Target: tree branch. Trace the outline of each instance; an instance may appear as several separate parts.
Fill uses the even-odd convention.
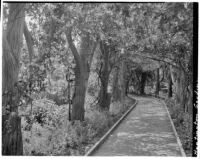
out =
[[[69,46],[75,59],[77,65],[78,64],[80,63],[80,55],[79,55],[77,50],[72,40],[72,36],[71,35],[72,31],[72,27],[69,27],[65,32]]]
[[[93,41],[92,51],[91,49],[91,54],[92,56],[90,56],[89,63],[89,69],[91,66],[92,61],[93,55],[96,49],[98,44],[98,40],[94,42]]]
[[[33,45],[34,45],[32,36],[31,35],[28,29],[26,22],[24,24],[24,34],[26,41],[28,49],[29,55],[29,60],[31,63],[32,59],[32,58],[34,54]]]
[[[178,66],[170,62],[160,59],[148,56],[147,56],[140,54],[135,53],[131,55],[137,55],[142,57],[145,58],[151,59],[157,61],[163,62],[168,64],[174,67],[178,68]]]

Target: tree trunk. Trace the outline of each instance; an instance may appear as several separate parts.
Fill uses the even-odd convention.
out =
[[[158,96],[159,96],[160,84],[159,70],[159,68],[157,68],[156,71],[156,90],[155,95]]]
[[[173,94],[172,89],[172,79],[170,74],[169,73],[168,80],[168,98],[171,98],[172,96],[172,92]]]
[[[126,67],[125,62],[126,61],[122,60],[121,68],[120,71],[120,75],[119,73],[120,77],[120,82],[119,86],[120,84],[121,96],[121,101],[124,105],[125,95],[125,90],[126,92],[125,87],[125,83],[126,77],[125,79]]]
[[[23,155],[23,148],[21,128],[21,119],[18,115],[18,109],[19,95],[14,92],[14,85],[18,80],[19,65],[20,59],[20,54],[22,45],[23,35],[23,30],[25,18],[25,14],[24,10],[25,4],[21,3],[10,3],[9,6],[9,13],[6,33],[3,37],[3,89],[3,93],[10,92],[11,96],[9,97],[5,94],[3,97],[3,102],[2,125],[2,155]],[[9,111],[4,112],[9,104],[10,108]]]
[[[145,94],[144,88],[145,90],[146,77],[147,77],[146,72],[142,72],[141,76],[140,89],[140,93],[141,95]]]
[[[84,120],[84,116],[85,110],[84,108],[85,98],[87,87],[90,70],[90,67],[93,55],[97,45],[97,42],[92,41],[89,36],[89,33],[85,33],[81,38],[81,42],[79,51],[78,52],[72,40],[71,34],[72,32],[72,27],[70,27],[66,32],[66,34],[69,46],[72,52],[76,63],[75,74],[75,89],[73,98],[72,109],[72,121],[74,120],[78,120],[82,121]]]
[[[119,101],[124,104],[125,94],[125,71],[126,73],[125,63],[123,59],[122,61],[119,68],[115,70],[114,78],[113,83],[113,93],[112,97],[113,101]]]
[[[129,86],[130,78],[129,76],[127,80],[126,78],[125,87],[125,95],[127,96],[129,92]]]
[[[84,119],[84,115],[85,111],[84,107],[86,91],[85,77],[86,73],[85,74],[82,66],[82,69],[76,67],[75,70],[75,89],[73,98],[72,113],[71,119],[72,121],[74,120],[78,120],[83,121]]]
[[[112,101],[121,101],[120,90],[118,86],[119,70],[120,69],[116,68],[114,73],[113,82],[112,98]]]
[[[100,47],[102,55],[103,62],[102,63],[102,68],[100,72],[100,76],[101,86],[99,96],[99,104],[102,109],[107,109],[107,110],[109,109],[110,101],[110,97],[107,91],[109,76],[110,72],[109,71],[109,46],[105,43],[102,41],[100,43]]]
[[[17,114],[16,112],[13,112],[8,115],[3,115],[3,119],[2,124],[3,125],[2,132],[3,136],[2,137],[2,142],[3,150],[2,154],[5,155],[23,155],[23,144],[22,140],[21,125],[21,119]]]
[[[174,81],[175,89],[176,101],[176,105],[180,105],[180,108],[184,110],[182,111],[185,111],[187,93],[187,87],[186,80],[187,82],[186,76],[183,70],[179,68],[180,69],[176,68],[172,68],[172,70],[173,78],[172,78]]]
[[[193,87],[191,82],[190,85],[188,87],[188,93],[187,97],[188,101],[187,103],[188,107],[188,111],[193,117]]]

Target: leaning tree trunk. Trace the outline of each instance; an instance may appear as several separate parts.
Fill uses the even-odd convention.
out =
[[[140,94],[142,95],[146,92],[144,91],[145,89],[145,85],[147,76],[146,72],[142,72],[141,76],[140,89]]]
[[[9,14],[6,33],[3,37],[3,81],[3,101],[2,124],[2,155],[23,155],[23,148],[21,128],[21,119],[18,115],[18,108],[19,96],[15,90],[14,94],[14,84],[17,82],[19,69],[20,55],[22,45],[23,35],[23,30],[25,18],[25,14],[24,10],[25,4],[21,3],[10,3],[9,6]],[[9,105],[9,109],[5,109],[8,107]],[[10,95],[7,94],[9,91]]]
[[[110,101],[110,96],[107,91],[108,84],[110,71],[109,70],[109,47],[105,42],[101,41],[100,43],[100,47],[102,55],[103,62],[102,63],[102,67],[100,71],[100,75],[98,76],[100,76],[101,86],[99,96],[99,104],[102,109],[109,109]]]
[[[72,103],[73,101],[72,112],[72,116],[71,120],[78,120],[83,121],[84,119],[85,108],[84,107],[86,93],[89,75],[91,62],[92,62],[92,58],[97,45],[97,42],[92,41],[89,36],[89,33],[85,33],[85,35],[83,35],[82,34],[80,47],[79,52],[73,43],[71,35],[72,31],[72,27],[70,27],[66,32],[66,34],[69,46],[72,52],[76,63],[75,74],[75,89],[73,98]]]
[[[158,96],[159,96],[160,84],[159,70],[159,68],[157,68],[156,71],[156,90],[155,95]]]

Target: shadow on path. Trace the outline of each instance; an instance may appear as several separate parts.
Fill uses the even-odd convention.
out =
[[[181,152],[171,124],[167,112],[163,103],[158,100],[148,97],[133,97],[139,101],[136,107],[121,123],[113,132],[101,146],[94,152],[93,156],[153,156],[181,156]]]

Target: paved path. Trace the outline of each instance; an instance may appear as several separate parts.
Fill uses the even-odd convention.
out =
[[[161,101],[148,97],[133,97],[138,100],[138,104],[126,118],[121,123],[98,149],[94,152],[93,156],[135,156],[181,156],[180,148],[179,147],[169,118],[165,107]]]

